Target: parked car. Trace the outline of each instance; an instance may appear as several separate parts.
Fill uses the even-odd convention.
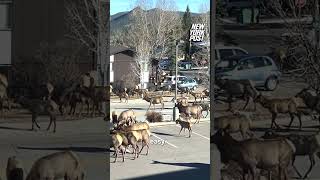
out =
[[[278,68],[273,59],[267,56],[257,56],[243,55],[241,56],[234,56],[221,60],[216,66],[215,70],[216,74],[216,78],[229,79],[237,80],[244,79],[248,79],[254,82],[256,87],[264,87],[268,90],[272,91],[276,89],[278,85],[281,74]]]
[[[198,87],[198,83],[196,82],[197,81],[191,78],[186,78],[184,79],[180,81],[179,81],[177,85],[178,89],[183,89],[194,90]]]
[[[169,89],[173,89],[175,88],[175,84],[176,80],[175,76],[166,76],[163,83],[161,83],[161,87],[167,87]],[[177,76],[178,82],[178,83],[183,80],[187,78],[188,77],[179,75]]]
[[[194,65],[195,64],[191,61],[187,61],[183,60],[181,61],[179,61],[178,64],[178,68],[181,70],[187,70],[191,69]]]
[[[215,48],[215,62],[217,63],[222,60],[228,57],[236,55],[248,55],[248,51],[245,50],[239,47],[229,46],[225,46],[217,45]]]
[[[173,61],[170,59],[164,59],[160,60],[159,64],[159,68],[163,70],[170,70],[170,69],[172,66]]]

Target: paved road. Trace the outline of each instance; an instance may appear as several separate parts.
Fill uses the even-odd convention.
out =
[[[188,138],[188,131],[184,132],[182,131],[181,135],[177,135],[180,129],[177,125],[168,125],[156,127],[151,127],[152,136],[151,137],[151,143],[149,154],[148,156],[142,155],[137,159],[133,160],[133,155],[129,153],[126,154],[124,164],[120,157],[118,162],[110,164],[111,179],[162,179],[173,178],[178,175],[180,179],[209,179],[210,148],[209,139],[210,129],[210,125],[209,121],[204,121],[193,126],[193,133],[191,138]],[[114,161],[113,150],[110,154],[110,161]],[[142,153],[143,154],[147,153],[144,149]]]
[[[85,179],[96,180],[100,180],[109,175],[106,164],[107,160],[106,147],[106,125],[102,118],[97,118],[93,119],[88,119],[73,121],[57,121],[57,131],[55,134],[42,130],[35,132],[29,131],[30,125],[30,121],[15,123],[0,123],[0,175],[1,179],[5,179],[5,170],[8,157],[14,155],[21,159],[28,173],[34,161],[41,157],[51,153],[69,149],[77,153],[83,161],[87,174]],[[41,119],[38,120],[41,121],[40,125],[43,129],[48,125],[47,118]]]
[[[209,179],[210,147],[209,141],[210,127],[210,123],[208,117],[205,121],[203,118],[200,124],[193,125],[193,134],[191,138],[187,138],[188,132],[187,130],[185,134],[183,131],[179,137],[178,135],[180,127],[175,124],[151,127],[152,136],[151,137],[151,144],[149,154],[148,156],[142,155],[137,160],[132,160],[133,155],[129,153],[125,156],[126,160],[123,164],[120,157],[118,162],[110,164],[111,179],[171,179],[176,177],[179,179]],[[130,100],[128,104],[124,103],[119,103],[119,99],[111,99],[111,111],[116,111],[118,114],[124,110],[131,108],[136,112],[138,121],[145,121],[145,114],[149,105],[149,103],[140,99]],[[156,105],[156,111],[160,112],[164,115],[164,119],[168,121],[172,121],[173,106],[172,97],[165,97],[165,108],[161,111],[160,105]],[[113,150],[110,153],[110,161],[114,161]],[[146,154],[145,150],[141,154]]]

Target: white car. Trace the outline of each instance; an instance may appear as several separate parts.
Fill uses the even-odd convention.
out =
[[[240,55],[240,56],[244,55],[248,55],[248,51],[245,50],[239,47],[232,46],[228,46],[218,45],[215,48],[215,64],[224,59],[228,57],[230,57],[236,55]]]
[[[174,89],[175,87],[175,85],[176,81],[175,76],[166,76],[163,83],[161,83],[161,87],[167,87],[169,89]],[[178,75],[177,77],[178,81],[178,83],[183,80],[188,78],[185,76]]]

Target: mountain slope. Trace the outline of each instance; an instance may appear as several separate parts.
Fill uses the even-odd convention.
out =
[[[111,32],[114,31],[119,30],[130,23],[130,16],[136,11],[141,10],[141,8],[140,7],[136,7],[136,8],[130,11],[122,12],[120,12],[116,14],[111,16],[110,19],[110,24]],[[153,9],[147,10],[148,15],[147,15],[148,17],[157,11],[161,10],[160,9],[154,8]],[[191,16],[194,17],[198,16],[201,14],[195,13],[191,13]],[[181,18],[183,17],[184,12],[179,11],[178,13]]]

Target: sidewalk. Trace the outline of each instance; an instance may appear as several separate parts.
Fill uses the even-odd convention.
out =
[[[306,17],[304,17],[300,19],[288,18],[284,19],[278,18],[260,18],[260,19],[259,23],[255,24],[241,24],[237,22],[236,18],[220,18],[220,21],[222,21],[222,23],[217,25],[221,25],[224,29],[229,30],[239,30],[256,29],[260,29],[271,28],[275,29],[284,28],[287,23],[294,23],[300,21],[305,23],[306,24],[310,25],[312,22],[312,17],[310,16]]]

